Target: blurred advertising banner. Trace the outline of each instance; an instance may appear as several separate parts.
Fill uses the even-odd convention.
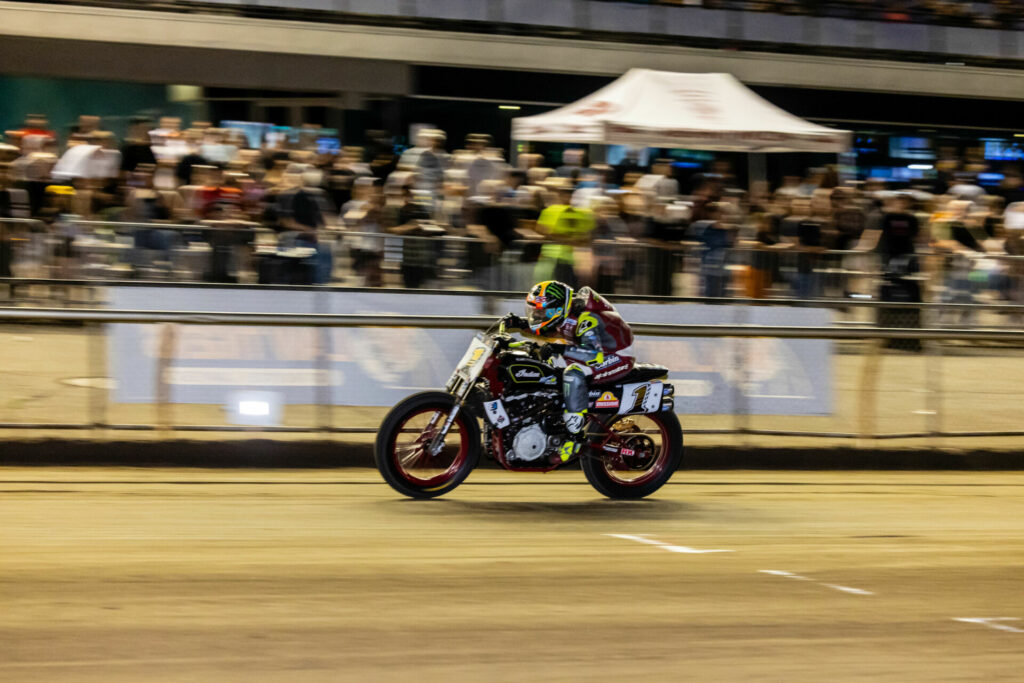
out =
[[[429,330],[409,328],[354,328],[334,329],[178,325],[168,377],[172,403],[221,404],[240,391],[274,391],[288,404],[315,404],[325,401],[335,405],[390,406],[413,392],[442,388],[474,333],[463,330]],[[832,342],[822,340],[639,338],[639,359],[668,366],[676,386],[676,411],[689,414],[731,414],[829,415],[832,402]],[[274,313],[465,315],[484,314],[484,298],[472,295],[377,292],[304,291],[173,287],[111,287],[110,308],[126,310]],[[831,324],[831,312],[823,309],[695,305],[622,304],[617,307],[628,321],[676,323],[823,326]],[[154,403],[161,325],[117,324],[110,326],[109,362],[116,380],[116,401],[126,403]],[[491,313],[522,312],[522,299],[501,302]]]

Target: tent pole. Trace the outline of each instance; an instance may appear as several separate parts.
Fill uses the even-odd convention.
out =
[[[758,182],[767,181],[766,153],[748,153],[748,194],[752,194],[755,186]]]

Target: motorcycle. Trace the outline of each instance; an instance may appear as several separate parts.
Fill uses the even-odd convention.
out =
[[[613,499],[639,499],[652,494],[667,482],[683,458],[682,428],[674,411],[674,387],[666,381],[667,367],[639,363],[625,376],[610,384],[591,384],[584,444],[577,455],[564,462],[558,454],[560,445],[570,437],[563,422],[562,370],[566,364],[558,354],[545,360],[544,344],[526,340],[515,341],[501,320],[484,333],[476,335],[443,390],[414,394],[393,407],[383,422],[375,444],[375,463],[387,483],[400,493],[413,498],[433,498],[449,492],[461,484],[478,463],[483,452],[507,470],[518,472],[548,472],[578,461],[589,483],[600,493]]]

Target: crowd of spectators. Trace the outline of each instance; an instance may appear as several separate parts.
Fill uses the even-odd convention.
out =
[[[459,286],[522,288],[528,280],[558,279],[615,293],[818,297],[876,290],[879,280],[842,279],[839,291],[825,292],[825,270],[927,277],[948,299],[969,300],[981,289],[1008,300],[1015,297],[1021,275],[1012,256],[1024,254],[1024,183],[1017,168],[1006,168],[1002,187],[989,191],[974,183],[982,165],[948,158],[937,162],[938,176],[927,184],[894,190],[881,181],[842,182],[834,167],[813,168],[804,176],[788,176],[775,188],[761,181],[741,190],[728,161],[719,160],[697,175],[683,177],[668,158],[642,167],[634,154],[614,166],[588,162],[584,149],[567,148],[556,165],[533,153],[521,154],[512,166],[485,134],[469,135],[455,152],[440,129],[421,129],[415,145],[399,153],[384,132],[372,132],[369,145],[319,153],[315,128],[297,140],[250,147],[244,134],[199,123],[183,130],[178,119],[138,119],[120,143],[96,117],[83,116],[63,145],[43,116],[31,116],[0,145],[0,218],[34,219],[6,224],[0,243],[0,276],[11,276],[18,245],[26,253],[37,243],[49,250],[37,263],[49,277],[82,277],[90,248],[121,238],[124,251],[104,262],[107,278],[119,266],[127,277],[151,278],[159,266],[169,278],[181,254],[200,254],[202,265],[196,276],[207,281],[423,287],[454,285],[442,279],[457,274]],[[688,276],[695,284],[689,291],[679,283]],[[513,270],[523,281],[509,283]]]

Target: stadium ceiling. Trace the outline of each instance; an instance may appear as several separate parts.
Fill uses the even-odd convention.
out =
[[[514,69],[613,76],[633,67],[692,72],[729,72],[749,84],[1023,100],[1019,70],[967,66],[708,49],[508,35],[489,35],[391,27],[319,23],[198,14],[0,1],[0,34],[9,37],[0,43],[0,69],[9,74],[177,82],[203,85],[228,84],[221,64],[228,64],[227,72],[270,87],[277,80],[312,80],[315,73],[324,87],[375,93],[409,94],[408,74],[399,67],[432,65]],[[217,53],[217,68],[198,68],[187,56],[193,49]],[[253,55],[290,55],[291,73],[263,59],[264,71],[251,61]],[[347,79],[337,60],[343,60],[360,74]],[[231,55],[247,55],[233,68]],[[173,50],[176,58],[167,64],[168,50]]]

